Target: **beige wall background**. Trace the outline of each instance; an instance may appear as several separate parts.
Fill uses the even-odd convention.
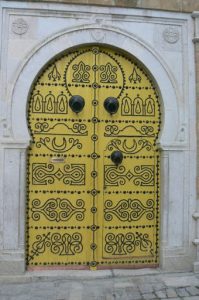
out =
[[[102,5],[122,7],[140,8],[153,9],[157,9],[169,11],[188,12],[192,12],[196,10],[199,10],[199,0],[55,0],[42,0],[38,1],[32,0],[21,0],[21,2],[50,2],[59,3],[57,2],[64,3],[83,4]]]

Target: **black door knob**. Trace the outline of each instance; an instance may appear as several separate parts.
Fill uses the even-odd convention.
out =
[[[73,112],[78,113],[82,111],[84,107],[85,103],[84,98],[78,95],[75,95],[71,97],[69,101],[69,105]]]
[[[115,114],[118,110],[119,106],[119,102],[117,98],[112,97],[108,97],[104,102],[104,107],[108,113],[109,112],[111,114]]]
[[[112,151],[111,158],[112,161],[116,166],[122,163],[123,159],[123,155],[121,151],[114,151],[113,153]]]

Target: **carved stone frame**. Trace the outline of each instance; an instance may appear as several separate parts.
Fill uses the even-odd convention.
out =
[[[194,221],[191,216],[194,211],[196,198],[195,192],[196,158],[195,113],[193,107],[195,100],[195,86],[194,75],[188,74],[185,78],[189,80],[186,96],[189,100],[182,98],[181,88],[177,83],[172,71],[172,65],[167,64],[162,54],[157,51],[154,45],[147,43],[140,36],[134,35],[123,28],[122,22],[117,26],[109,26],[95,19],[93,23],[64,29],[45,39],[32,50],[19,67],[11,86],[10,93],[6,101],[1,100],[1,105],[5,108],[1,120],[5,120],[0,143],[0,261],[0,273],[19,273],[25,271],[25,251],[24,247],[25,217],[25,204],[26,150],[29,144],[30,137],[27,125],[27,101],[32,84],[40,70],[54,56],[70,48],[85,44],[96,43],[101,43],[118,48],[136,57],[149,71],[157,84],[162,100],[163,121],[159,144],[162,151],[161,160],[161,232],[160,243],[161,269],[170,271],[191,270],[195,255],[195,249],[192,243],[194,236]],[[178,17],[180,24],[185,31],[188,27],[192,31],[192,26],[189,16],[181,16],[182,20]],[[188,42],[190,66],[194,66],[193,48],[189,37]],[[180,218],[175,220],[177,206],[181,211]],[[126,10],[116,9],[114,13],[119,13],[127,14]],[[101,8],[101,13],[108,14],[108,10]],[[75,6],[76,14],[82,7]],[[170,18],[168,14],[160,13],[166,17]],[[176,185],[179,189],[176,193]],[[175,243],[175,237],[179,243]],[[170,221],[172,224],[170,229]]]

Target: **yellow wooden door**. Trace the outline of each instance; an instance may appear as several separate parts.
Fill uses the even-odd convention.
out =
[[[133,267],[157,266],[159,250],[159,184],[160,180],[159,167],[159,153],[156,144],[160,127],[160,108],[157,91],[147,71],[133,58],[115,49],[92,45],[76,49],[55,59],[44,68],[33,87],[29,102],[28,121],[32,137],[32,141],[28,152],[27,217],[27,264],[29,268],[48,267],[90,268]],[[78,113],[72,101],[77,98],[84,102]],[[111,111],[111,105],[107,108],[104,100],[118,104],[116,111]],[[114,155],[120,155],[120,162],[114,160]]]

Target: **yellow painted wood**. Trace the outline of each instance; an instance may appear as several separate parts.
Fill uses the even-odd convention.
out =
[[[79,48],[53,60],[48,66],[44,68],[33,87],[29,102],[28,121],[32,137],[32,141],[28,152],[27,203],[27,266],[32,267],[52,267],[67,266],[75,268],[88,267],[93,270],[97,268],[117,266],[128,266],[137,267],[158,265],[159,247],[159,215],[160,195],[159,152],[156,143],[160,129],[160,105],[157,90],[150,75],[136,59],[114,49],[94,45]],[[73,112],[69,104],[70,97],[77,95],[84,97],[85,105],[82,111],[78,113]],[[119,110],[112,115],[104,109],[104,100],[109,97],[113,97],[119,100]],[[120,165],[116,166],[110,157],[113,151],[120,151],[123,155],[123,160]]]

